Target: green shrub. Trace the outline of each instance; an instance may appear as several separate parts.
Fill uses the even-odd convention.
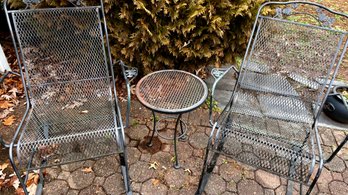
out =
[[[109,32],[111,50],[114,58],[124,60],[127,64],[138,67],[141,72],[147,73],[155,70],[171,68],[177,68],[191,71],[202,67],[211,64],[218,66],[225,63],[235,63],[235,57],[244,53],[253,22],[259,6],[265,0],[104,0],[104,4]],[[61,6],[67,6],[68,0],[44,0],[43,5],[52,7]],[[19,7],[24,5],[19,2],[22,0],[10,0],[11,7]],[[93,3],[98,0],[84,0]]]
[[[115,1],[105,0],[105,7],[109,31],[112,54],[116,57],[125,61],[130,64],[139,68],[145,72],[162,69],[171,68],[177,68],[191,70],[210,64],[217,66],[224,63],[232,63],[235,61],[234,57],[244,53],[247,42],[258,7],[264,0],[171,0],[153,0],[149,1],[141,0],[121,0]]]

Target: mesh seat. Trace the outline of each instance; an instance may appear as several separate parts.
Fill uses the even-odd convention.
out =
[[[326,87],[327,82],[331,86],[347,47],[347,32],[331,28],[332,22],[331,17],[348,17],[344,15],[330,10],[318,4],[306,2],[268,2],[260,7],[254,27],[242,65],[238,73],[238,77],[229,102],[217,119],[207,146],[206,157],[197,194],[201,194],[220,154],[227,156],[251,166],[265,170],[301,184],[310,184],[307,194],[311,191],[319,176],[323,165],[323,160],[316,122],[321,112],[322,106],[329,92]],[[264,13],[275,13],[275,16],[261,15]],[[316,163],[319,168],[314,172]],[[268,12],[274,8],[274,12]]]
[[[8,11],[9,21],[13,22],[9,27],[14,29],[15,39],[20,49],[20,55],[18,61],[22,63],[24,68],[24,74],[22,75],[26,90],[28,109],[20,126],[15,136],[18,142],[16,152],[20,167],[29,170],[57,165],[99,157],[116,153],[119,154],[121,168],[126,189],[126,193],[132,193],[130,189],[126,153],[124,143],[124,132],[116,95],[116,90],[105,22],[102,2],[95,6],[85,6],[79,1],[69,1],[71,7],[57,8],[36,8],[36,1],[24,0],[30,9]],[[21,179],[21,184],[25,190],[25,184]],[[20,179],[20,172],[15,168],[17,174]]]

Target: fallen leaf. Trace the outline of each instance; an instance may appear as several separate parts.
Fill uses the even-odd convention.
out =
[[[133,96],[136,92],[136,85],[132,85],[130,88],[131,94],[133,94]]]
[[[1,171],[3,170],[0,170],[0,180],[5,180],[6,174]],[[1,181],[0,183],[0,190],[1,188]]]
[[[11,116],[3,120],[3,124],[6,126],[9,126],[13,124],[15,120],[15,116],[13,115],[11,115]]]
[[[10,111],[11,110],[7,109],[1,112],[0,113],[0,119],[2,119],[6,117],[7,117],[10,112]]]
[[[40,179],[40,175],[38,174],[36,174],[33,180],[35,182],[33,183],[37,185],[38,184]]]
[[[2,163],[4,164],[0,165],[0,170],[4,170],[8,167],[9,163]]]
[[[120,96],[119,98],[121,102],[126,102],[128,100]]]
[[[158,165],[158,163],[156,162],[152,162],[154,163],[150,163],[150,165],[148,169],[152,169],[156,170]]]
[[[184,172],[186,172],[190,175],[192,175],[192,171],[189,169],[185,169]]]
[[[22,188],[17,188],[15,192],[16,195],[25,195],[25,194]]]
[[[93,172],[92,167],[86,167],[85,169],[84,167],[82,171],[85,173],[89,173]]]
[[[152,185],[157,186],[160,182],[160,180],[156,179],[152,179]]]
[[[11,100],[13,98],[9,95],[5,94],[0,97],[3,98],[7,100]]]
[[[1,101],[0,104],[0,108],[5,109],[7,109],[14,106],[14,104],[13,104],[8,101]]]
[[[13,93],[10,95],[14,98],[18,97],[17,96],[16,94],[18,93],[18,89],[16,88],[13,88],[7,92]]]
[[[15,176],[11,178],[10,184],[17,190],[19,187],[20,183],[18,178],[16,177],[18,176]]]
[[[28,187],[27,188],[29,195],[35,195],[36,193],[37,188],[37,184],[32,184]]]

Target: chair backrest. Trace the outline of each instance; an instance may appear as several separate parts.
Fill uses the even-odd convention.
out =
[[[73,7],[51,8],[38,8],[8,11],[9,19],[13,25],[12,27],[20,50],[20,58],[26,74],[25,81],[28,91],[30,103],[34,107],[36,112],[47,113],[47,118],[52,117],[49,110],[62,109],[71,106],[77,106],[88,99],[89,103],[96,104],[104,100],[110,100],[114,98],[115,88],[113,77],[109,47],[107,40],[107,33],[102,4],[95,6],[82,6],[78,0],[79,7],[71,3]],[[36,7],[31,4],[36,2],[31,0],[23,0],[31,7]],[[115,105],[110,102],[110,109]]]
[[[347,48],[347,32],[333,25],[334,19],[348,20],[347,16],[330,10],[318,4],[306,2],[295,2],[279,3],[273,2],[264,4],[259,11],[241,68],[237,86],[233,95],[232,101],[238,96],[243,95],[245,90],[252,90],[259,93],[257,100],[261,105],[261,109],[264,115],[268,117],[282,119],[288,121],[311,123],[315,122],[321,111],[322,106],[328,94],[330,87]],[[277,6],[276,11],[272,12],[270,6]],[[249,110],[249,114],[256,114]]]

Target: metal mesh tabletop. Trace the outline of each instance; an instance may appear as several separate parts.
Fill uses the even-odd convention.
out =
[[[159,112],[171,114],[172,113],[180,113],[187,112],[201,105],[205,100],[207,96],[208,92],[206,84],[198,77],[190,73],[184,71],[176,70],[164,70],[151,73],[141,79],[138,83],[136,89],[136,94],[140,102],[145,106],[152,110]]]

